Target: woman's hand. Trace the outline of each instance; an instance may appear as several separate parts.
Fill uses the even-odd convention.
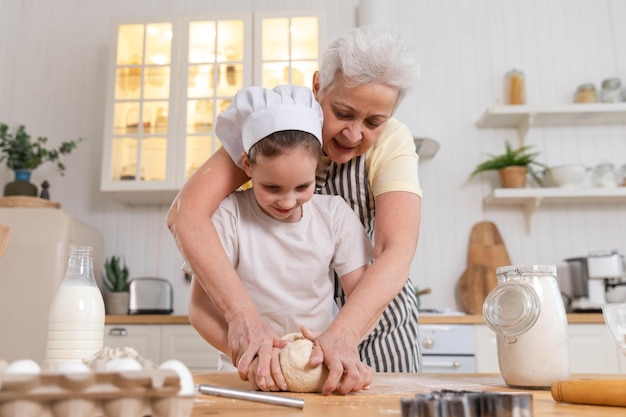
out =
[[[253,368],[254,375],[263,378],[269,374],[270,365],[272,353],[273,342],[276,337],[274,330],[267,324],[262,319],[256,310],[243,310],[229,319],[228,324],[228,344],[232,362],[237,367],[240,378],[245,381],[248,380],[252,362],[256,359],[256,364]]]
[[[310,361],[311,366],[317,366],[324,362],[329,370],[329,375],[323,387],[323,396],[335,392],[342,394],[346,394],[368,388],[373,379],[373,371],[371,367],[361,362],[358,351],[358,345],[359,339],[345,331],[333,331],[332,326],[326,331],[318,335],[302,326],[302,334],[308,339],[313,341],[314,345]]]

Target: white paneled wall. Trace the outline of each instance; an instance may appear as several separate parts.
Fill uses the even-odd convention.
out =
[[[167,206],[140,207],[126,206],[99,192],[101,156],[105,106],[104,102],[111,28],[112,22],[119,18],[209,15],[213,13],[288,10],[327,10],[328,37],[333,38],[343,31],[355,25],[356,1],[340,1],[271,0],[265,1],[243,0],[222,2],[201,0],[98,0],[86,2],[79,0],[0,0],[0,111],[0,120],[10,125],[25,124],[32,136],[48,136],[51,143],[77,137],[88,138],[66,159],[67,175],[61,178],[50,164],[43,165],[33,172],[33,182],[39,184],[45,179],[49,180],[52,200],[60,202],[63,210],[102,230],[105,236],[105,255],[125,254],[132,277],[157,276],[170,279],[174,286],[174,308],[176,314],[187,314],[188,286],[180,270],[182,260],[165,225]],[[12,180],[12,173],[3,166],[0,170],[0,185]]]
[[[487,219],[497,223],[513,263],[560,263],[565,257],[582,255],[591,250],[616,248],[626,252],[626,207],[617,205],[595,205],[543,208],[535,215],[533,234],[526,234],[522,210],[510,208],[484,208],[481,200],[495,185],[494,177],[486,174],[468,184],[467,175],[487,154],[503,151],[503,140],[518,141],[515,130],[478,130],[474,124],[487,106],[502,102],[503,75],[514,66],[526,74],[528,103],[545,105],[569,102],[577,85],[587,82],[600,83],[602,79],[617,76],[626,80],[626,2],[617,0],[377,0],[386,5],[386,20],[370,22],[400,31],[413,45],[420,59],[421,78],[405,104],[416,120],[442,144],[434,159],[420,161],[420,176],[424,193],[420,243],[411,271],[417,286],[433,288],[433,293],[421,299],[426,307],[456,306],[454,288],[466,265],[467,245],[472,224]],[[105,233],[106,255],[125,254],[133,276],[158,276],[170,279],[175,287],[175,313],[185,314],[188,289],[180,271],[181,259],[164,223],[167,207],[128,207],[99,192],[106,71],[111,20],[126,17],[209,15],[214,12],[314,9],[327,9],[327,40],[356,24],[358,0],[329,1],[243,0],[220,2],[201,0],[96,0],[87,2],[78,0],[4,0],[0,1],[0,117],[0,121],[25,124],[31,134],[48,136],[52,142],[80,136],[88,138],[66,161],[67,176],[59,177],[50,163],[33,172],[33,182],[51,181],[52,199],[61,203],[67,212],[101,229]],[[543,161],[552,165],[577,161],[591,166],[605,159],[619,165],[626,163],[626,126],[538,128],[530,130],[527,141],[542,150]],[[10,180],[10,171],[0,168],[0,185]]]

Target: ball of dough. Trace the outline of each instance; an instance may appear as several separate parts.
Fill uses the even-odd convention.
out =
[[[313,347],[313,343],[298,333],[292,333],[282,338],[290,342],[281,350],[280,357],[280,365],[289,391],[302,393],[309,392],[321,392],[324,384],[328,376],[328,367],[324,364],[314,367],[312,367],[308,364]]]

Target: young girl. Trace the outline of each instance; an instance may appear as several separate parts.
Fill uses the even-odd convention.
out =
[[[212,218],[228,257],[261,316],[278,336],[301,331],[302,326],[317,331],[324,331],[332,320],[337,309],[333,295],[333,270],[339,277],[344,290],[349,297],[373,256],[371,244],[358,218],[341,197],[315,195],[316,170],[321,157],[321,138],[322,112],[311,91],[304,87],[285,85],[271,90],[255,87],[240,90],[227,110],[217,117],[216,134],[227,144],[236,140],[243,144],[243,168],[254,184],[251,189],[233,193],[224,200]],[[222,369],[236,370],[229,360],[228,327],[225,319],[213,305],[206,305],[206,309],[213,321],[213,330],[205,333],[206,340],[222,352]],[[274,366],[272,373],[274,377],[267,390],[286,389],[280,370]]]

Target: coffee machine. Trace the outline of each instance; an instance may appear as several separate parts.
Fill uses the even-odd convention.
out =
[[[591,252],[588,256],[566,259],[569,269],[571,287],[572,311],[600,311],[604,303],[611,302],[619,302],[626,301],[626,282],[624,262],[623,256],[616,250]],[[619,287],[619,292],[614,291]]]

